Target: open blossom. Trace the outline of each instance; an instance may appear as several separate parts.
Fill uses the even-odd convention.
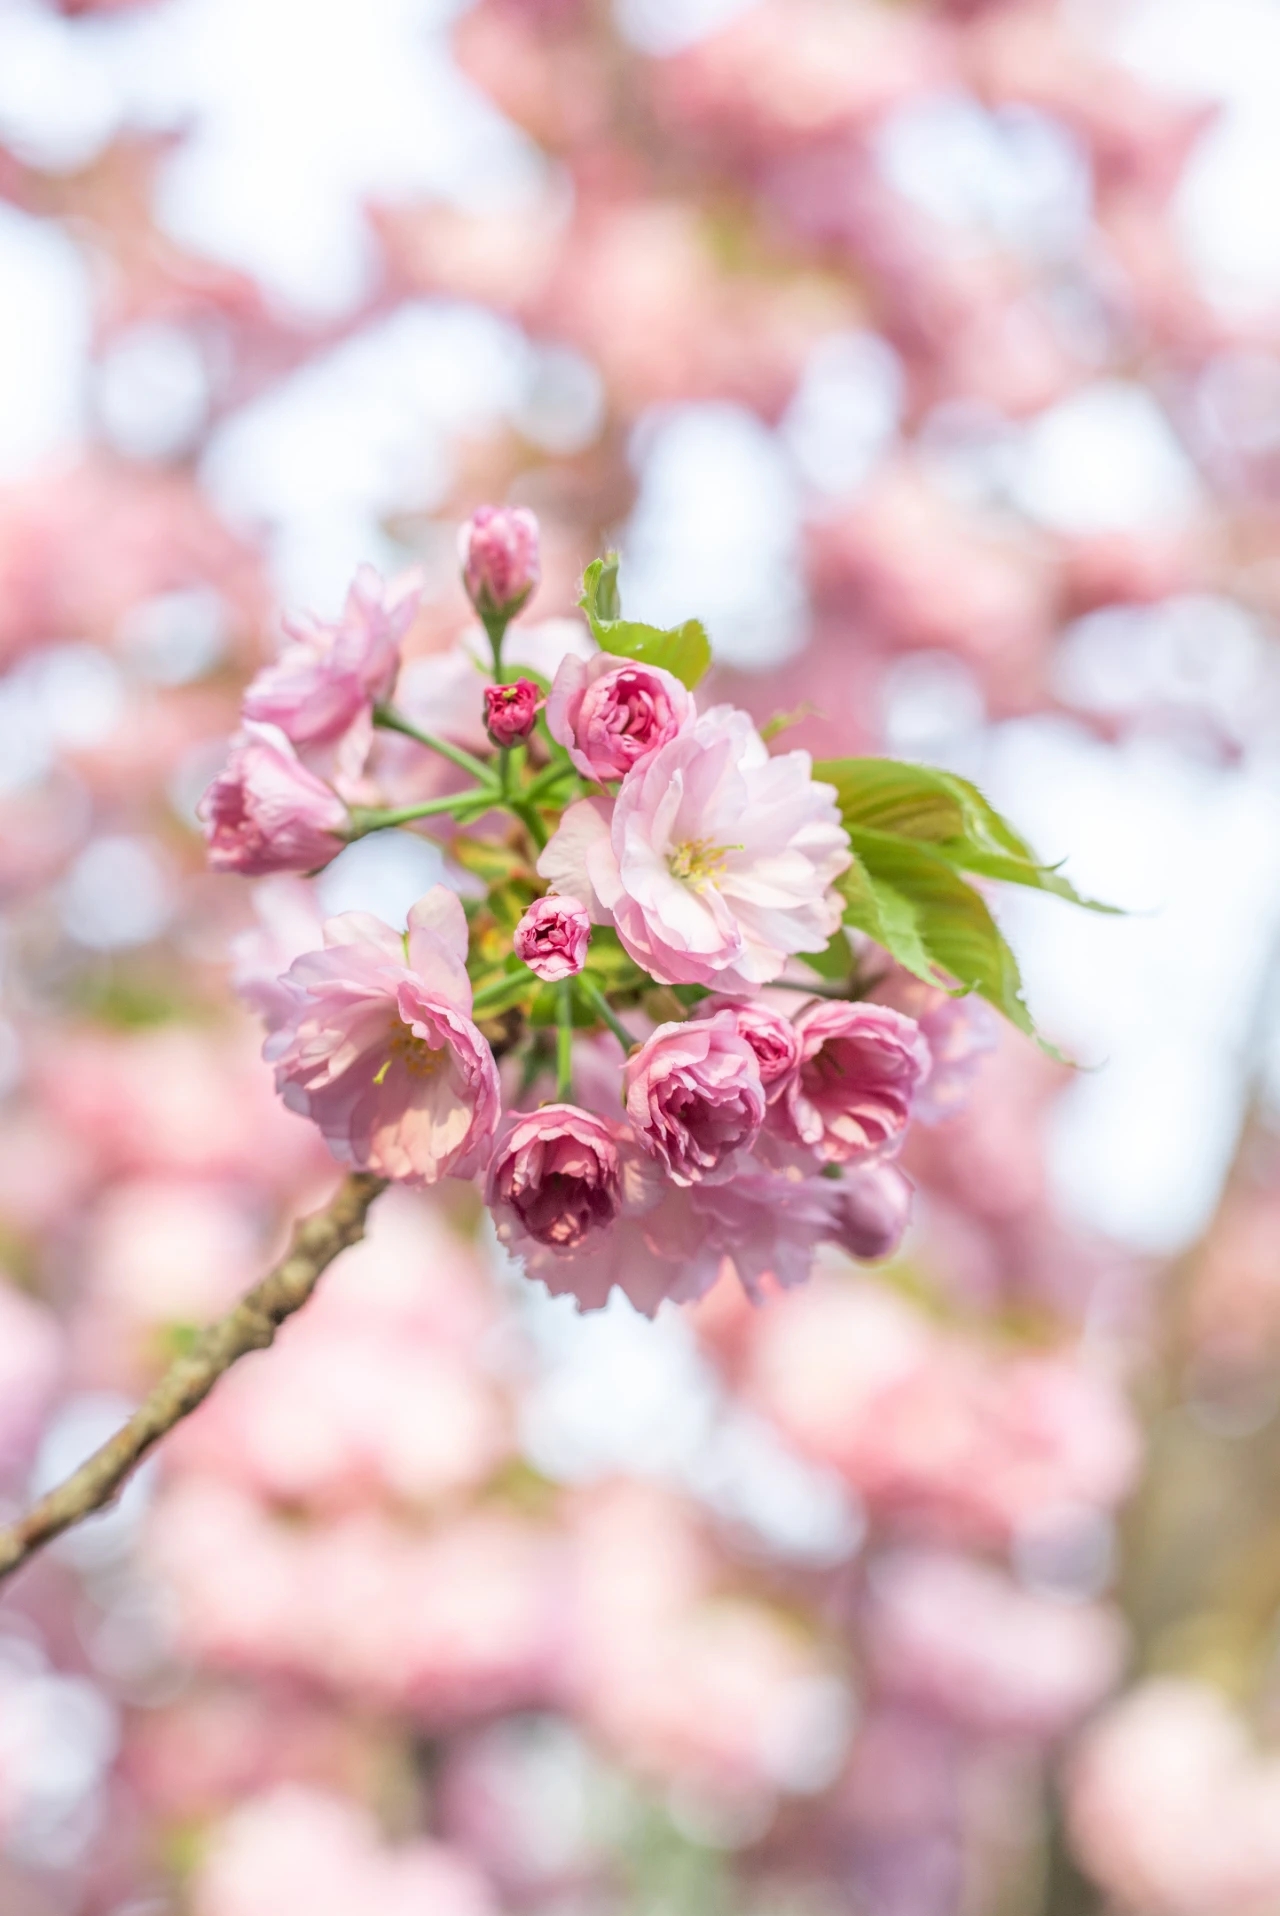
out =
[[[349,592],[341,619],[331,623],[304,616],[287,617],[283,622],[289,641],[277,662],[259,673],[245,693],[244,710],[248,718],[278,725],[296,744],[320,744],[337,740],[354,726],[360,727],[367,747],[372,707],[390,697],[399,669],[401,643],[415,617],[422,589],[416,577],[386,585],[371,566],[359,568]]]
[[[733,1017],[737,1031],[748,1043],[756,1054],[767,1102],[772,1105],[784,1096],[798,1065],[800,1044],[792,1020],[756,1001],[732,1001],[713,997],[700,1005],[696,1014],[700,1017],[714,1016],[726,1012]]]
[[[496,614],[512,615],[525,603],[540,580],[539,533],[536,517],[528,508],[480,506],[459,533],[459,557],[468,596],[481,616]]]
[[[532,903],[515,927],[513,945],[516,955],[544,982],[555,982],[577,974],[583,969],[591,933],[590,919],[585,907],[575,898],[549,894]]]
[[[484,690],[485,720],[487,734],[492,743],[501,749],[525,741],[533,731],[540,698],[539,690],[532,681],[522,678],[509,684],[485,686]]]
[[[661,984],[693,983],[747,993],[779,976],[790,954],[823,949],[842,920],[843,905],[832,885],[852,858],[831,787],[812,780],[810,755],[800,750],[772,758],[747,714],[728,706],[709,710],[625,779],[615,802],[585,799],[569,807],[537,866],[554,888],[583,898],[598,922],[612,922],[629,954]]]
[[[554,1251],[575,1252],[613,1223],[621,1207],[621,1180],[616,1128],[588,1111],[564,1103],[545,1106],[532,1113],[516,1116],[494,1150],[485,1195],[500,1239],[517,1251],[524,1236]]]
[[[764,1300],[766,1281],[787,1290],[808,1281],[817,1247],[835,1234],[834,1184],[822,1177],[790,1177],[774,1173],[748,1160],[729,1182],[698,1185],[693,1202],[708,1245],[729,1261],[749,1298],[757,1304]]]
[[[329,863],[345,845],[348,825],[348,810],[332,788],[300,762],[290,741],[276,726],[249,722],[232,742],[228,763],[204,795],[197,809],[207,835],[209,864],[215,869],[256,876],[285,871],[308,871]]]
[[[639,1137],[678,1184],[732,1176],[740,1153],[752,1146],[764,1120],[766,1103],[755,1051],[737,1031],[731,1012],[712,1019],[660,1025],[629,1060],[624,1075],[626,1109]]]
[[[882,1005],[828,1001],[809,1006],[795,1021],[800,1045],[800,1067],[787,1092],[785,1117],[796,1140],[827,1162],[858,1162],[891,1155],[900,1147],[910,1117],[913,1095],[929,1070],[929,1050],[915,1021]]]
[[[648,762],[656,752],[694,721],[695,709],[691,695],[674,675],[660,668],[631,662],[606,653],[585,661],[568,655],[559,666],[547,704],[547,725],[553,737],[566,748],[575,767],[586,777],[604,782],[619,779]]]
[[[405,939],[368,913],[351,912],[325,923],[326,949],[299,957],[284,980],[297,1001],[263,1052],[275,1067],[277,1088],[290,1108],[313,1119],[340,1162],[414,1184],[432,1184],[444,1175],[468,1176],[481,1168],[501,1111],[497,1067],[488,1045],[470,1017],[471,987],[465,968],[467,929],[461,903],[446,887],[436,886],[412,909]]]

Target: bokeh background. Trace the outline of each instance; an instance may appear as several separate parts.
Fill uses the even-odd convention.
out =
[[[335,1172],[308,1129],[280,1108],[227,978],[252,888],[204,873],[193,813],[285,603],[333,615],[358,562],[427,574],[413,662],[466,630],[454,529],[482,499],[530,504],[543,522],[545,581],[526,622],[571,616],[581,566],[614,542],[629,611],[708,623],[721,690],[822,753],[888,749],[976,777],[1043,852],[1130,916],[1098,919],[1035,896],[999,900],[1039,1020],[1075,1069],[1008,1033],[962,1116],[912,1142],[918,1217],[901,1257],[875,1271],[831,1259],[807,1289],[754,1314],[724,1283],[694,1312],[576,1314],[505,1267],[468,1193],[384,1199],[372,1231],[270,1353],[247,1361],[108,1515],[56,1545],[0,1602],[0,1907],[21,1916],[1266,1916],[1280,1910],[1280,1388],[1280,650],[1280,7],[1275,0],[238,0],[0,0],[0,1468],[7,1507],[58,1477],[116,1424],[183,1339],[248,1284]],[[432,846],[404,831],[362,841],[319,880],[323,906],[398,917],[443,868]]]

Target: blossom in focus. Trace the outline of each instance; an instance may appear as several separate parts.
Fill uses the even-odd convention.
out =
[[[613,1227],[590,1238],[579,1251],[567,1255],[527,1240],[518,1247],[526,1275],[542,1282],[553,1296],[572,1295],[583,1312],[603,1308],[616,1286],[641,1313],[652,1318],[664,1301],[692,1302],[710,1289],[721,1271],[722,1253],[709,1241],[705,1219],[695,1207],[695,1197],[707,1187],[680,1185],[667,1178],[659,1164],[637,1144],[629,1126],[620,1128],[618,1139],[622,1207]]]
[[[536,516],[525,507],[479,506],[459,533],[459,557],[466,591],[481,618],[496,615],[512,617],[528,599],[540,580],[539,531]]]
[[[532,903],[515,927],[512,944],[516,954],[544,982],[555,982],[575,975],[583,969],[591,933],[590,918],[585,908],[576,898],[549,894]]]
[[[614,1222],[621,1205],[619,1154],[615,1129],[590,1112],[562,1102],[515,1118],[496,1146],[486,1182],[486,1197],[499,1238],[517,1251],[523,1236],[555,1251],[574,1252]]]
[[[333,743],[356,727],[360,742],[350,755],[361,763],[370,738],[372,708],[390,697],[398,675],[401,643],[416,617],[422,587],[416,576],[387,585],[371,566],[364,565],[356,572],[341,618],[334,623],[296,615],[283,620],[288,641],[277,662],[261,671],[246,690],[243,709],[247,718],[276,725],[299,746]]]
[[[255,876],[284,871],[305,872],[329,863],[344,846],[349,822],[347,808],[331,787],[301,763],[289,739],[274,725],[248,722],[233,741],[227,764],[203,796],[197,809],[207,837],[209,862],[214,869]]]
[[[695,709],[691,695],[677,678],[665,670],[602,653],[585,662],[572,654],[565,657],[557,671],[547,703],[547,727],[584,777],[604,782],[620,779],[649,762],[655,753],[694,721]]]
[[[626,1110],[639,1138],[679,1185],[733,1176],[741,1153],[750,1149],[763,1124],[766,1106],[756,1053],[738,1032],[731,1012],[710,1019],[660,1025],[629,1059],[623,1076]]]
[[[912,1183],[896,1165],[882,1161],[847,1166],[839,1182],[831,1185],[834,1225],[832,1240],[858,1260],[874,1261],[895,1255],[910,1219],[913,1195]]]
[[[799,1062],[799,1043],[792,1020],[758,1001],[743,1001],[712,997],[698,1006],[694,1015],[701,1018],[725,1014],[732,1016],[737,1030],[755,1052],[767,1101],[771,1106],[784,1095]]]
[[[435,886],[411,910],[405,939],[368,913],[349,913],[325,923],[326,949],[303,955],[285,977],[297,1001],[285,1022],[268,1040],[263,1054],[275,1067],[277,1088],[290,1108],[313,1119],[340,1162],[391,1178],[426,1185],[445,1175],[469,1176],[481,1167],[498,1122],[500,1095],[494,1055],[470,1016],[471,988],[465,967],[468,933],[461,902],[447,887]]]
[[[485,686],[484,695],[486,732],[491,742],[499,748],[508,748],[527,739],[533,731],[540,698],[539,689],[530,680],[523,678],[511,683]]]
[[[917,1021],[929,1047],[930,1068],[916,1095],[912,1115],[924,1124],[934,1124],[957,1114],[968,1102],[972,1081],[982,1057],[996,1048],[999,1022],[990,1006],[973,992],[958,998],[940,987],[930,985],[897,966],[868,994],[873,1001],[889,1005]]]
[[[800,750],[772,758],[747,714],[732,707],[710,709],[624,780],[614,806],[596,798],[568,807],[537,868],[555,889],[582,897],[598,922],[612,922],[629,954],[661,984],[692,983],[747,993],[777,977],[791,954],[823,949],[842,920],[843,903],[832,887],[852,856],[831,787],[812,780],[810,756]]]
[[[913,1096],[929,1070],[929,1050],[914,1020],[883,1006],[827,1000],[808,1006],[795,1021],[801,1053],[798,1070],[787,1091],[785,1118],[796,1139],[826,1162],[849,1163],[892,1155],[901,1145],[910,1116]]]

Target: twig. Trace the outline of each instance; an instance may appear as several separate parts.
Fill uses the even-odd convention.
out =
[[[223,1374],[244,1355],[270,1346],[281,1323],[307,1302],[321,1274],[340,1253],[363,1238],[368,1210],[387,1181],[362,1172],[348,1175],[326,1209],[297,1223],[290,1248],[283,1260],[226,1315],[201,1333],[191,1351],[175,1362],[125,1425],[62,1483],[38,1501],[22,1518],[0,1530],[0,1578],[7,1577],[54,1537],[111,1503],[139,1462],[161,1437],[197,1408]]]

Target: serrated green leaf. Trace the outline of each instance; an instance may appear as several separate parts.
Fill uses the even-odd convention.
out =
[[[874,882],[865,864],[855,853],[854,861],[838,881],[838,888],[846,899],[845,922],[871,938],[914,975],[931,984],[943,983],[924,943],[911,904],[886,881]]]
[[[610,554],[589,564],[583,578],[583,591],[579,601],[596,640],[602,651],[668,670],[690,689],[697,685],[711,664],[711,648],[701,621],[692,618],[676,628],[665,629],[621,618],[617,587],[618,555]]]
[[[866,872],[882,923],[897,941],[886,946],[905,965],[905,949],[954,978],[959,985],[984,997],[1023,1031],[1034,1036],[1034,1028],[1024,1000],[1017,960],[982,898],[936,847],[885,832],[855,829],[850,837]],[[920,976],[931,975],[916,962],[908,966]]]
[[[883,832],[931,845],[957,869],[1053,894],[1089,909],[1111,913],[1115,908],[1084,898],[1056,868],[1043,864],[976,786],[953,773],[892,759],[854,758],[821,762],[814,767],[814,777],[835,786],[845,826]]]

